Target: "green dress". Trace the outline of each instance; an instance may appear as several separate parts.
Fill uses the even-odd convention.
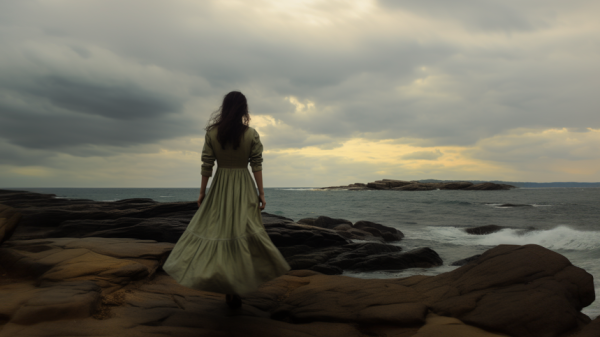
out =
[[[281,254],[271,241],[263,225],[256,187],[248,169],[249,162],[253,172],[262,171],[262,146],[258,133],[252,128],[248,128],[242,138],[239,148],[235,150],[229,145],[223,150],[217,139],[217,128],[207,132],[202,155],[202,176],[211,176],[215,158],[218,167],[210,187],[200,207],[163,265],[163,269],[179,283],[190,288],[228,294],[244,294],[256,290],[260,284],[286,273],[290,268]]]

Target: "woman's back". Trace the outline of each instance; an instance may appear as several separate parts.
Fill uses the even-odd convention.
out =
[[[255,129],[248,127],[246,131],[243,134],[238,148],[234,150],[231,143],[227,144],[223,150],[223,148],[217,139],[218,129],[216,127],[207,132],[206,137],[207,146],[212,153],[206,153],[202,156],[211,156],[216,158],[218,166],[222,168],[247,168],[249,160],[255,172],[257,166],[261,166],[263,148],[258,134]]]

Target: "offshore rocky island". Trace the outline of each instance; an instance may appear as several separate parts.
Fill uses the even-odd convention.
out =
[[[537,245],[500,245],[479,256],[467,257],[461,261],[443,261],[432,246],[404,252],[402,248],[403,233],[397,229],[365,220],[356,222],[323,216],[298,220],[262,213],[266,231],[292,267],[289,273],[265,284],[257,291],[244,297],[244,304],[240,310],[228,310],[222,294],[194,290],[179,285],[160,268],[197,208],[195,202],[162,203],[143,198],[106,202],[78,199],[58,199],[53,195],[0,189],[0,336],[145,336],[153,334],[168,336],[478,336],[568,336],[583,337],[600,335],[600,317],[592,320],[580,311],[595,300],[593,277],[584,270],[574,266],[563,256]],[[346,271],[399,270],[409,268],[428,268],[450,263],[461,266],[453,271],[435,276],[415,276],[398,279],[359,279],[339,275]],[[489,229],[471,228],[470,233],[486,235]]]
[[[335,186],[319,188],[325,190],[353,190],[357,191],[362,190],[384,190],[407,191],[419,191],[442,190],[507,190],[515,188],[517,187],[515,186],[507,184],[502,184],[490,182],[474,183],[466,181],[434,182],[426,181],[422,182],[418,181],[408,181],[389,179],[384,179],[366,183],[355,183],[343,186]]]

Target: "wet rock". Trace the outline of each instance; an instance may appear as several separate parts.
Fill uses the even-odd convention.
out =
[[[302,219],[297,222],[300,224],[304,224],[323,228],[332,229],[337,226],[343,224],[347,224],[351,226],[353,224],[349,220],[341,219],[336,219],[325,216],[320,216],[317,218],[308,218]]]
[[[341,219],[333,219],[325,216],[321,216],[317,218],[308,218],[299,220],[298,223],[313,226],[335,230],[339,235],[347,239],[363,240],[367,241],[384,242],[390,242],[399,241],[405,236],[402,232],[392,227],[387,226],[368,221],[359,221],[353,225],[349,220]]]
[[[335,231],[311,226],[304,226],[296,224],[274,224],[265,226],[267,232],[272,241],[278,248],[302,245],[314,248],[320,248],[347,244],[349,241],[337,234]]]
[[[293,220],[285,217],[265,212],[261,213],[264,226],[265,225],[289,224],[295,223]]]
[[[392,227],[387,226],[380,224],[368,221],[357,221],[353,226],[353,227],[361,230],[366,231],[377,237],[381,237],[387,242],[399,241],[404,238],[404,234],[400,231]]]
[[[507,228],[507,227],[495,225],[486,225],[484,226],[474,227],[465,229],[465,231],[469,234],[478,235],[482,235],[491,234],[502,230],[503,229]]]
[[[365,271],[388,270],[399,270],[411,268],[428,268],[443,265],[442,261],[436,252],[428,248],[423,248],[404,253],[402,253],[402,247],[378,243],[353,243],[344,245],[327,247],[317,249],[304,245],[278,248],[293,270],[309,269],[330,275],[341,274],[344,270]]]
[[[390,250],[382,254],[373,251],[372,246],[377,244],[364,244],[364,246],[350,252],[342,254],[327,263],[347,270],[366,271],[372,271],[383,270],[394,271],[412,268],[428,268],[440,266],[444,263],[436,252],[429,248],[420,248],[404,253],[389,254]],[[387,246],[391,248],[396,246]]]

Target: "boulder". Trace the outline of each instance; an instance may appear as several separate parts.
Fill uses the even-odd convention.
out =
[[[343,219],[333,219],[325,216],[321,216],[317,218],[306,218],[298,221],[299,224],[331,229],[336,231],[341,236],[347,239],[363,240],[367,241],[384,242],[390,242],[399,241],[405,236],[402,232],[392,227],[387,226],[368,221],[358,221],[353,225],[350,221]]]
[[[319,248],[343,245],[349,243],[346,239],[337,234],[335,231],[311,226],[305,226],[297,224],[272,224],[270,225],[265,225],[266,230],[273,243],[279,248],[293,246],[303,245],[314,248]]]
[[[266,212],[262,212],[261,214],[263,223],[266,226],[270,225],[285,224],[291,224],[295,223],[293,220],[279,215],[271,214]]]
[[[302,245],[284,247],[278,248],[293,270],[309,269],[330,275],[340,274],[345,270],[352,271],[401,270],[411,268],[427,268],[439,266],[444,263],[436,252],[428,248],[422,248],[402,253],[402,247],[378,243],[352,243],[343,245],[318,248]]]
[[[562,336],[586,326],[590,319],[579,311],[594,300],[593,276],[574,266],[564,257],[540,246],[534,245],[519,246],[501,245],[486,252],[477,260],[453,271],[435,276],[415,276],[402,279],[368,280],[331,276],[312,275],[295,277],[291,274],[273,281],[264,290],[286,293],[285,300],[272,306],[274,310],[272,317],[288,322],[303,323],[322,321],[343,322],[363,324],[360,313],[369,308],[392,305],[424,304],[435,315],[455,318],[472,327],[516,337]],[[302,284],[289,293],[280,288],[287,288],[286,284]],[[426,313],[414,309],[410,313],[421,312],[417,320],[427,320]],[[393,324],[391,320],[399,320],[398,315],[391,315],[386,323]]]
[[[369,232],[376,236],[382,237],[386,242],[400,241],[405,236],[402,232],[392,227],[387,226],[380,224],[368,221],[359,221],[354,224],[353,227],[359,229]],[[375,228],[376,232],[371,230]]]
[[[494,233],[502,230],[503,229],[507,228],[507,227],[495,225],[486,225],[484,226],[474,227],[465,229],[465,230],[468,234],[479,235],[484,235]]]
[[[371,249],[367,246],[355,250],[347,253],[341,254],[337,257],[329,261],[329,264],[348,270],[363,271],[376,271],[381,270],[394,271],[412,268],[429,268],[443,265],[442,260],[436,252],[429,248],[420,248],[404,253],[389,254],[388,250],[384,254],[370,253]],[[367,244],[371,246],[376,244]],[[392,248],[397,246],[388,246]]]
[[[346,224],[351,225],[353,224],[349,220],[341,219],[336,219],[325,216],[320,216],[317,218],[307,218],[299,220],[298,223],[303,224],[324,228],[332,229],[341,224]]]

